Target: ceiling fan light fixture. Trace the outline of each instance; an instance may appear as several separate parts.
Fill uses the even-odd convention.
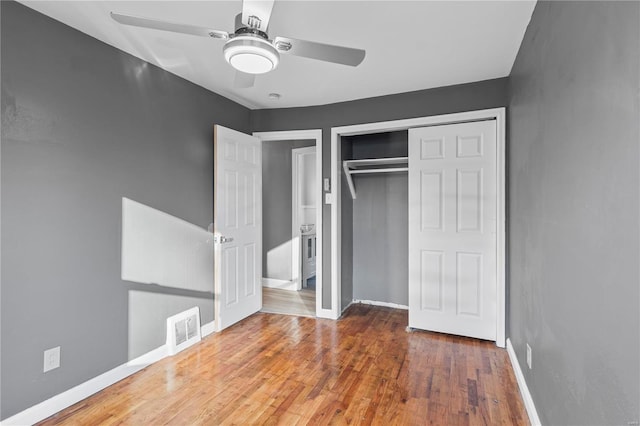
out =
[[[224,45],[223,50],[226,61],[239,71],[250,74],[262,74],[271,71],[277,67],[279,62],[279,54],[269,41],[256,36],[237,36],[230,40]]]

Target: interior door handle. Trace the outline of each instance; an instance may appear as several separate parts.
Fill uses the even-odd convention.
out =
[[[235,239],[232,237],[227,237],[219,235],[220,236],[215,236],[214,242],[217,243],[221,243],[219,244],[231,242]]]

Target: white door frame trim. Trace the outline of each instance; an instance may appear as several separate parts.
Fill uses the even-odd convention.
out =
[[[322,318],[333,318],[333,313],[331,309],[322,309],[322,291],[323,287],[322,272],[322,248],[323,244],[322,237],[322,208],[323,204],[322,196],[323,192],[322,187],[322,129],[311,129],[307,130],[280,131],[262,132],[253,132],[253,135],[264,141],[305,140],[314,139],[316,144],[316,177],[317,193],[316,206],[317,204],[316,219],[317,249],[316,262],[316,316]]]
[[[342,136],[346,136],[404,130],[411,128],[484,120],[496,120],[497,136],[497,241],[496,247],[497,271],[497,298],[496,345],[505,348],[506,318],[506,292],[505,278],[506,272],[505,248],[506,242],[506,223],[505,192],[506,188],[505,171],[505,133],[506,108],[496,108],[399,120],[335,127],[331,129],[331,256],[332,318],[338,318],[341,314],[340,308],[341,304],[341,217],[340,213],[341,163],[339,146]]]

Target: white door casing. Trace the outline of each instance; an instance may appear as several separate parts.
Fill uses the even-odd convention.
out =
[[[261,143],[258,138],[216,125],[214,129],[214,219],[215,249],[215,305],[216,327],[219,331],[260,310],[262,306],[262,289],[261,285],[262,263],[262,213]]]
[[[253,135],[258,137],[263,141],[307,140],[308,139],[315,140],[316,154],[316,205],[317,205],[315,226],[317,235],[322,237],[323,233],[323,218],[322,211],[323,201],[322,176],[323,146],[322,129],[309,129],[307,130],[275,131],[271,132],[254,132]],[[323,278],[323,239],[318,237],[316,243],[316,316],[320,318],[334,318],[334,313],[332,309],[327,309],[323,308],[322,300],[324,283]]]
[[[497,341],[497,199],[498,191],[497,178],[496,121],[492,120],[409,129],[409,327]]]
[[[302,262],[301,255],[302,251],[301,240],[301,233],[300,228],[302,224],[315,224],[317,215],[316,184],[316,146],[292,149],[292,268],[292,280],[295,284],[298,291],[302,288]]]

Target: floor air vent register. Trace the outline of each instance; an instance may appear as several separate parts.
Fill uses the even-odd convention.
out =
[[[170,317],[167,320],[167,346],[169,355],[173,355],[193,345],[201,340],[200,315],[199,308],[195,307]]]

